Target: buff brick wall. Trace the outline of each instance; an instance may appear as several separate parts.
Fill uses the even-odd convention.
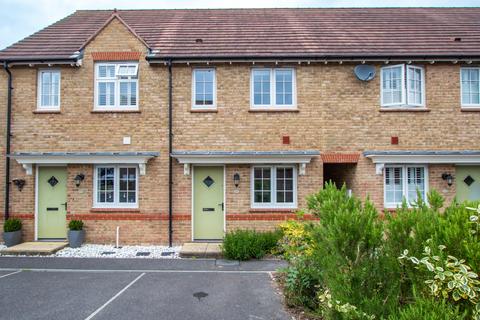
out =
[[[478,149],[478,134],[475,129],[480,126],[480,113],[460,111],[459,65],[447,64],[425,65],[427,112],[381,112],[379,105],[380,85],[378,76],[371,82],[359,82],[353,74],[354,64],[279,64],[294,67],[296,71],[298,112],[251,112],[250,107],[250,64],[212,64],[208,67],[216,68],[218,113],[191,113],[192,65],[180,64],[173,65],[174,148],[178,150],[318,150],[322,152],[361,152],[365,150],[442,149]],[[12,151],[158,151],[161,155],[148,163],[146,176],[140,176],[139,211],[135,212],[99,212],[91,209],[93,184],[92,180],[93,166],[70,165],[68,190],[69,214],[84,219],[88,232],[87,241],[113,243],[116,226],[120,226],[122,238],[126,243],[164,243],[168,236],[168,148],[168,75],[166,66],[150,66],[142,57],[139,70],[140,113],[93,113],[94,66],[91,52],[120,51],[141,51],[143,57],[148,50],[120,22],[114,20],[86,47],[82,68],[62,67],[61,114],[35,114],[36,104],[37,67],[14,67],[14,106]],[[250,209],[250,165],[228,165],[226,172],[227,229],[252,226],[269,229],[277,223],[271,216],[278,213],[278,220],[285,219],[285,214],[277,212],[258,212]],[[191,239],[191,176],[184,176],[182,165],[174,163],[174,239],[177,243]],[[360,157],[359,163],[351,171],[349,179],[353,193],[363,198],[368,195],[380,210],[383,204],[383,177],[375,174],[375,165],[368,159]],[[28,176],[19,164],[12,162],[12,178],[26,178],[27,184],[21,192],[12,186],[12,213],[26,218],[29,230],[33,230],[34,194],[34,175]],[[298,177],[298,200],[300,209],[305,206],[305,197],[323,185],[323,165],[318,157],[306,166],[306,174]],[[453,170],[452,166],[430,166],[430,187],[439,189],[450,201],[454,195],[454,187],[445,187],[445,183],[440,177],[444,170]],[[5,112],[0,112],[0,147],[4,155]],[[0,101],[6,101],[6,77],[4,71],[0,75]],[[86,179],[78,189],[71,180],[79,172],[86,174]],[[232,181],[234,172],[240,172],[241,180],[237,193]],[[122,145],[123,136],[132,136],[132,145]],[[399,145],[390,145],[390,136],[399,136]],[[290,136],[290,145],[284,145],[281,138],[285,135]],[[4,159],[0,160],[0,174],[4,177]],[[28,237],[33,237],[33,231],[28,231]],[[0,191],[5,192],[1,182]],[[378,75],[380,65],[376,65]]]

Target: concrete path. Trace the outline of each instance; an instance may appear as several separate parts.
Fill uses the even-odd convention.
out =
[[[39,241],[37,242],[26,242],[10,247],[4,249],[0,251],[0,254],[11,255],[49,255],[54,253],[66,247],[69,244],[66,242],[47,242]]]
[[[252,319],[275,319],[284,320],[292,318],[284,311],[280,296],[274,288],[270,273],[285,264],[279,261],[256,261],[239,263],[217,260],[194,260],[100,259],[15,257],[0,257],[0,319],[180,319],[190,320],[231,319],[235,320]]]

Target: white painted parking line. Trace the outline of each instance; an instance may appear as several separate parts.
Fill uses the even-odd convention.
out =
[[[92,313],[91,315],[86,318],[85,319],[85,320],[89,320],[96,316],[99,312],[100,312],[113,301],[117,298],[131,286],[136,282],[147,273],[142,273],[126,286],[99,308]]]
[[[81,272],[104,273],[219,273],[242,274],[269,274],[276,271],[274,270],[257,271],[251,270],[188,270],[176,270],[172,269],[160,270],[133,270],[111,269],[112,270],[104,269],[67,269],[33,268],[25,268],[24,271],[39,272]],[[0,268],[0,271],[10,271],[17,270],[19,269],[5,268]]]
[[[4,278],[14,274],[16,274],[22,271],[23,270],[16,270],[18,271],[13,272],[0,276],[0,278]],[[10,270],[9,270],[7,271],[12,271]]]

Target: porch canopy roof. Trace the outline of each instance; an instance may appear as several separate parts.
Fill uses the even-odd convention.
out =
[[[290,163],[305,164],[310,162],[313,157],[320,155],[320,152],[315,150],[302,150],[280,151],[184,151],[176,150],[171,153],[172,157],[177,159],[179,163],[184,164],[245,164],[276,163]]]
[[[8,155],[24,167],[28,174],[32,174],[32,166],[35,164],[56,164],[60,165],[73,164],[135,164],[139,165],[141,175],[144,175],[146,171],[146,164],[151,158],[160,156],[158,152],[19,152]]]
[[[385,164],[400,164],[404,163],[425,164],[480,164],[480,150],[406,150],[402,151],[398,150],[386,151],[380,151],[377,150],[373,151],[364,151],[363,154],[366,157],[371,159],[376,165],[377,174],[381,174],[383,168]]]

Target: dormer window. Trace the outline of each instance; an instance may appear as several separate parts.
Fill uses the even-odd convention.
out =
[[[425,81],[424,68],[422,67],[402,64],[383,67],[381,70],[381,107],[408,108],[425,107]]]
[[[131,110],[138,110],[138,63],[97,63],[95,66],[95,109],[100,110],[124,111]]]

